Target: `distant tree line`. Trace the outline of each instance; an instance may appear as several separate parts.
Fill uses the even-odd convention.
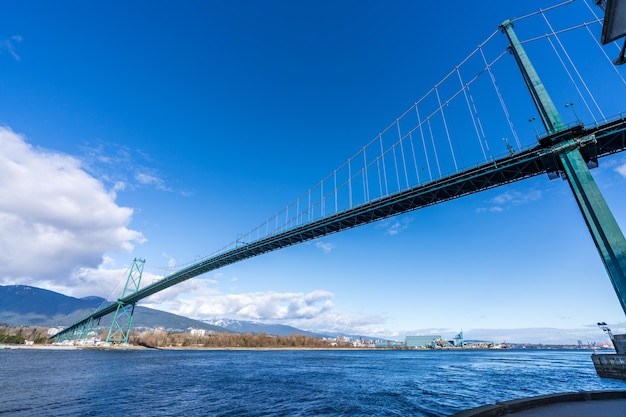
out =
[[[265,334],[260,334],[244,333],[246,334],[222,332],[200,336],[189,333],[171,333],[163,331],[146,331],[138,333],[131,333],[129,339],[129,343],[149,347],[159,348],[160,347],[193,347],[216,348],[231,348],[235,347],[250,348],[329,348],[337,346],[329,341],[324,339],[308,337],[303,335],[295,334],[287,336],[277,336]]]
[[[37,344],[45,344],[48,338],[47,335],[47,328],[41,327],[33,327],[29,326],[23,327],[12,327],[5,324],[0,324],[0,343],[7,344],[23,344],[27,341],[31,341]]]
[[[351,342],[338,342],[296,334],[292,334],[288,336],[277,336],[265,334],[219,332],[202,335],[194,335],[189,332],[185,333],[171,332],[160,330],[149,330],[145,331],[131,331],[128,342],[131,344],[154,348],[181,347],[216,348],[319,348],[352,347]],[[23,344],[27,341],[31,341],[35,344],[44,344],[54,342],[48,339],[48,327],[24,326],[12,327],[0,322],[0,344]],[[101,340],[105,341],[109,331],[103,331],[99,336]]]

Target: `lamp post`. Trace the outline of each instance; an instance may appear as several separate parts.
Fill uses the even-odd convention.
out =
[[[531,123],[536,134],[536,137],[539,138],[539,133],[534,122],[536,119],[537,118],[533,117],[528,120]]]
[[[502,138],[503,142],[504,141],[510,156],[513,156],[515,152],[515,151],[511,145],[509,144],[508,139],[509,138]]]
[[[574,108],[574,103],[572,102],[565,104],[566,109],[567,108],[571,108],[572,111],[579,125],[581,125],[583,124],[577,113]]]
[[[600,322],[598,323],[597,324],[600,329],[601,329],[611,337],[613,336],[611,330],[606,323],[607,322]]]

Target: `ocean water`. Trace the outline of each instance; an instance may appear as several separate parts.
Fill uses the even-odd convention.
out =
[[[340,416],[447,416],[462,410],[494,402],[560,392],[626,389],[626,381],[599,378],[596,374],[588,351],[372,351],[363,350],[257,351],[203,351],[133,350],[125,351],[0,349],[0,416]]]

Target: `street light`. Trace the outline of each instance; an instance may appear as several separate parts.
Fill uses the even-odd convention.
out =
[[[596,324],[598,325],[598,327],[608,334],[612,342],[613,339],[613,336],[610,328],[609,328],[605,322],[600,322]]]
[[[581,125],[583,124],[577,113],[574,108],[574,103],[572,102],[565,104],[566,109],[567,108],[571,108],[577,121],[578,121],[578,124]]]
[[[511,157],[512,156],[513,156],[515,152],[515,151],[511,145],[509,144],[508,139],[509,138],[502,138],[502,139],[505,143],[508,151]]]
[[[531,123],[536,134],[536,137],[539,138],[539,133],[534,123],[534,122],[536,119],[537,118],[533,117],[528,120]]]

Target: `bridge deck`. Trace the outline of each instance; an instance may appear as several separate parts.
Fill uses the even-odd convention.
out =
[[[597,163],[598,158],[622,151],[626,149],[626,117],[593,127],[585,128],[578,126],[551,136],[541,138],[538,145],[531,149],[508,156],[418,187],[377,199],[337,214],[252,242],[243,244],[239,247],[197,262],[95,312],[91,315],[51,337],[55,338],[72,331],[91,320],[95,320],[114,312],[118,306],[118,302],[124,305],[134,304],[140,300],[181,282],[219,268],[256,256],[344,230],[467,195],[514,182],[545,173],[554,178],[561,174],[558,159],[554,154],[552,144],[565,141],[575,141],[580,148],[582,156],[591,164]]]

